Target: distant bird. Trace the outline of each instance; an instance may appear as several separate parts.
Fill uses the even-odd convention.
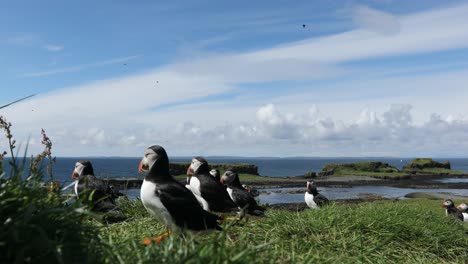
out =
[[[316,209],[325,205],[329,204],[329,200],[323,195],[318,193],[316,183],[313,181],[307,181],[307,187],[304,198],[307,205],[309,207],[313,209]]]
[[[91,209],[97,211],[107,211],[111,210],[115,208],[115,200],[118,196],[118,195],[109,184],[100,179],[96,178],[94,174],[93,166],[89,160],[81,160],[76,163],[71,178],[75,180],[74,191],[77,197],[80,198],[86,197],[82,201],[89,201],[89,195],[91,198]]]
[[[221,178],[221,183],[227,185],[227,191],[231,198],[233,200],[240,210],[240,217],[244,216],[246,212],[252,215],[263,216],[266,209],[263,207],[258,205],[253,195],[244,188],[240,182],[238,174],[232,169],[226,170]]]
[[[458,205],[457,208],[459,210],[463,213],[468,213],[468,204],[466,203],[462,203]]]
[[[147,211],[168,226],[170,231],[156,238],[148,238],[143,241],[144,244],[148,244],[154,241],[158,243],[165,237],[170,235],[174,231],[179,231],[190,230],[195,231],[215,229],[220,230],[217,220],[221,220],[219,216],[208,212],[203,209],[191,191],[186,188],[171,176],[169,170],[169,159],[164,148],[158,145],[154,145],[147,148],[141,161],[138,169],[139,173],[147,172],[141,187],[140,197],[143,204]]]
[[[122,65],[126,66],[128,64],[125,63]]]
[[[304,24],[301,26],[304,28],[307,26]]]
[[[205,210],[216,212],[228,212],[237,211],[237,206],[231,199],[224,186],[220,182],[215,180],[213,176],[209,173],[209,166],[207,161],[202,157],[194,157],[190,165],[187,170],[188,183],[192,192],[202,205]]]
[[[450,199],[445,199],[442,206],[446,211],[446,215],[451,215],[455,217],[459,220],[464,222],[468,222],[468,213],[462,212],[458,209],[455,206],[454,202]]]
[[[213,169],[209,171],[210,175],[212,175],[217,182],[220,182],[220,171],[217,169]]]

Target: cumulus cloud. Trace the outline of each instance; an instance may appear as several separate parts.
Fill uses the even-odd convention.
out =
[[[436,114],[429,115],[427,121],[421,124],[415,124],[412,120],[412,105],[391,104],[385,112],[378,113],[365,108],[354,120],[340,120],[320,115],[316,105],[299,113],[282,112],[273,104],[268,104],[259,108],[255,113],[255,117],[249,122],[209,126],[185,122],[177,124],[170,134],[166,134],[165,143],[173,149],[184,147],[181,154],[188,155],[195,153],[200,153],[204,155],[248,155],[254,148],[256,155],[277,156],[287,156],[292,150],[295,155],[320,156],[357,156],[380,155],[402,155],[406,156],[419,155],[446,154],[448,150],[456,155],[461,154],[468,145],[464,143],[464,138],[468,137],[468,119],[457,119],[452,116],[444,118]],[[165,132],[154,132],[159,135]]]

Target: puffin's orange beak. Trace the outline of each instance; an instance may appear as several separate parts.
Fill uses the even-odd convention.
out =
[[[191,166],[189,166],[187,170],[186,175],[191,176],[192,174]]]
[[[74,181],[76,178],[78,178],[78,174],[74,171],[73,170],[71,177]]]
[[[141,160],[138,167],[138,173],[143,173],[144,172],[143,169],[143,160]]]

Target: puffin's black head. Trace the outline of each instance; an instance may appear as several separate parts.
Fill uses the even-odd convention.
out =
[[[148,171],[169,174],[169,160],[166,152],[163,147],[158,145],[154,145],[149,147],[145,150],[144,155],[139,165],[138,171],[139,173],[150,172]]]
[[[72,179],[74,180],[79,177],[85,175],[94,175],[94,172],[93,167],[90,161],[88,160],[81,160],[77,162],[76,162],[74,170],[72,173]]]
[[[209,168],[208,163],[203,157],[194,157],[192,160],[192,161],[187,170],[187,174],[188,176],[196,174],[208,173],[209,172]]]
[[[236,173],[234,169],[227,169],[221,178],[221,183],[222,183],[228,186],[233,186],[242,187],[241,183],[240,182],[238,174]]]
[[[455,207],[454,202],[450,199],[445,199],[442,205],[443,208],[447,208],[447,209]]]
[[[218,169],[211,169],[209,173],[215,178],[220,177],[220,173]]]
[[[306,191],[310,194],[314,194],[318,193],[317,188],[317,186],[315,182],[313,181],[307,181],[307,186]]]
[[[208,173],[214,177],[217,182],[220,182],[220,171],[217,169],[213,169]]]

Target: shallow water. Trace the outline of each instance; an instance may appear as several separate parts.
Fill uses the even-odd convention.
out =
[[[401,188],[382,186],[355,186],[357,187],[337,188],[332,188],[326,187],[318,188],[319,192],[331,200],[344,199],[356,199],[361,198],[362,195],[378,195],[386,198],[395,199],[406,199],[403,197],[407,194],[415,192],[432,192],[452,194],[455,195],[468,196],[468,189],[425,189]],[[304,196],[305,188],[272,188],[270,189],[262,189],[260,194],[257,198],[261,203],[268,204],[293,203],[300,203],[304,202]],[[140,193],[140,189],[130,189],[121,191],[121,192],[125,194],[131,199],[139,198]]]
[[[368,194],[378,195],[386,198],[395,199],[404,199],[404,195],[414,192],[432,192],[452,194],[455,195],[468,196],[468,189],[424,189],[402,188],[383,186],[355,186],[357,187],[337,188],[330,188],[324,187],[318,189],[321,194],[331,200],[344,199],[358,199],[362,195],[370,195]],[[304,188],[281,188],[277,189],[265,189],[263,190],[271,193],[262,193],[258,196],[258,200],[262,203],[274,204],[283,203],[300,203],[304,202]],[[286,193],[281,191],[290,191],[288,192],[300,191],[300,193]]]
[[[446,178],[442,179],[436,179],[433,181],[444,183],[468,183],[468,178]]]

